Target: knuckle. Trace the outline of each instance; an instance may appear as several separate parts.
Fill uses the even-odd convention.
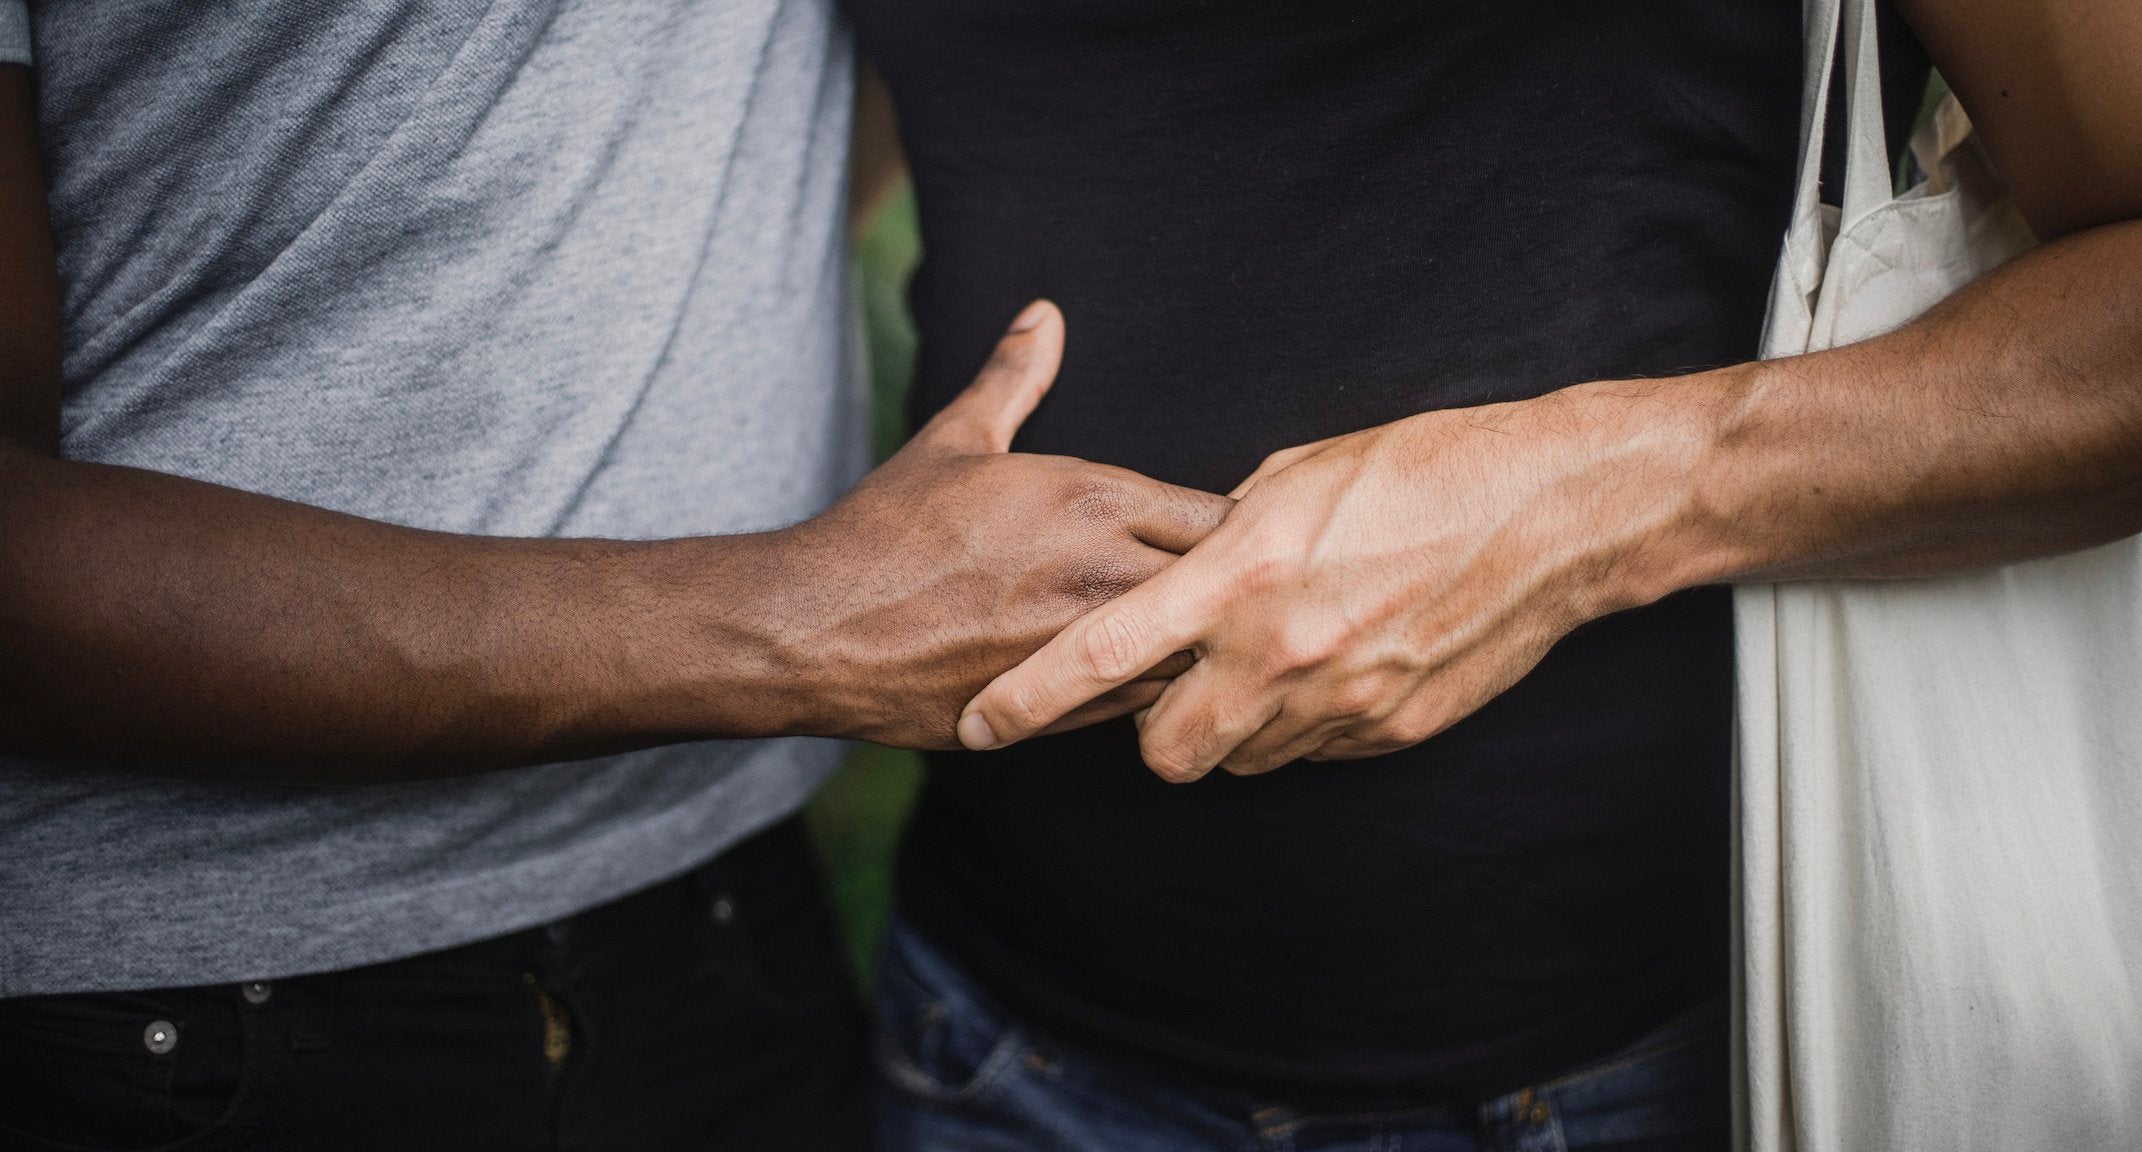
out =
[[[1141,630],[1125,613],[1110,611],[1093,620],[1089,626],[1081,630],[1077,649],[1089,672],[1097,679],[1112,681],[1127,678],[1140,672]]]
[[[1375,679],[1364,676],[1349,677],[1332,691],[1329,703],[1330,710],[1334,715],[1348,717],[1360,717],[1372,713],[1383,700],[1383,685]]]
[[[1235,573],[1235,583],[1251,596],[1261,596],[1277,592],[1299,581],[1299,574],[1294,565],[1272,554],[1269,549],[1252,549],[1252,556],[1242,563]]]
[[[1303,671],[1323,665],[1331,660],[1343,647],[1345,636],[1343,629],[1321,620],[1298,616],[1286,622],[1278,631],[1273,641],[1270,655],[1274,665],[1285,671]]]
[[[1114,524],[1124,519],[1129,511],[1130,495],[1118,480],[1090,474],[1076,476],[1070,483],[1063,500],[1070,514],[1083,521],[1096,524]]]
[[[1200,534],[1210,534],[1222,525],[1237,503],[1226,495],[1201,493],[1187,499],[1186,505],[1179,516]]]
[[[1140,584],[1147,575],[1125,563],[1103,558],[1090,558],[1079,563],[1071,575],[1069,592],[1074,598],[1088,604],[1114,599]]]
[[[1031,732],[1039,729],[1051,721],[1030,689],[1019,687],[1010,692],[1001,703],[1003,717],[1011,722],[1010,729],[1015,732]]]
[[[1170,781],[1181,782],[1191,781],[1203,774],[1196,762],[1180,746],[1147,746],[1142,750],[1147,765],[1153,772]]]

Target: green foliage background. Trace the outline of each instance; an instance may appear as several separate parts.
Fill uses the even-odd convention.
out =
[[[843,930],[855,973],[866,980],[891,907],[893,866],[900,834],[921,779],[922,764],[915,753],[862,745],[814,800],[806,813],[807,822],[824,865],[830,900]],[[870,354],[874,442],[878,460],[890,454],[905,439],[904,399],[913,368],[916,337],[905,305],[905,288],[920,253],[912,192],[904,189],[882,209],[854,247]]]

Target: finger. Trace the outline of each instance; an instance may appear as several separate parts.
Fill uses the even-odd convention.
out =
[[[1000,675],[967,705],[957,728],[963,744],[972,749],[997,748],[1035,734],[1080,705],[1135,679],[1178,651],[1193,648],[1202,616],[1175,589],[1183,583],[1175,574],[1183,570],[1179,563],[1156,578],[1078,618],[1020,665]]]
[[[1371,723],[1357,725],[1341,732],[1306,758],[1316,760],[1362,759],[1403,751],[1439,734],[1456,721],[1444,713],[1431,701],[1417,700],[1392,715]]]
[[[1133,472],[1126,482],[1136,502],[1125,523],[1134,536],[1145,544],[1176,554],[1187,552],[1219,526],[1235,503],[1233,499],[1204,491],[1167,484]]]
[[[1156,679],[1135,681],[1076,708],[1043,730],[1042,735],[1064,732],[1121,716],[1145,711],[1163,693],[1169,681]]]
[[[1315,753],[1340,738],[1370,739],[1388,738],[1387,714],[1398,706],[1386,702],[1387,692],[1377,685],[1338,680],[1320,684],[1311,682],[1291,689],[1278,716],[1228,756],[1221,767],[1237,775],[1260,774]]]
[[[1228,683],[1210,664],[1197,667],[1171,683],[1154,706],[1140,733],[1140,750],[1146,765],[1165,780],[1184,784],[1201,778],[1278,714],[1279,700],[1263,700]]]
[[[1311,755],[1310,759],[1358,759],[1398,752],[1439,736],[1495,694],[1489,693],[1475,697],[1468,693],[1459,694],[1454,698],[1476,702],[1452,707],[1453,696],[1445,691],[1417,691],[1394,712],[1378,720],[1350,728]]]
[[[1194,665],[1195,655],[1186,651],[1175,653],[1141,674],[1139,678],[1080,706],[1041,731],[1040,736],[1072,730],[1132,713],[1139,723],[1171,681]]]
[[[1193,667],[1196,661],[1195,653],[1188,651],[1178,651],[1139,675],[1139,680],[1163,682],[1175,679]]]
[[[1255,471],[1227,495],[1233,500],[1238,501],[1245,497],[1255,486],[1272,475],[1328,448],[1342,437],[1333,437],[1284,449],[1267,456]]]
[[[929,422],[916,438],[918,442],[956,452],[991,453],[1007,451],[1017,431],[1052,385],[1061,361],[1065,335],[1063,316],[1052,302],[1037,299],[1018,315],[975,380]]]
[[[1286,709],[1283,705],[1278,715],[1223,759],[1219,767],[1231,774],[1241,776],[1259,775],[1301,759],[1322,747],[1344,730],[1342,725],[1332,721],[1310,724],[1292,723]]]

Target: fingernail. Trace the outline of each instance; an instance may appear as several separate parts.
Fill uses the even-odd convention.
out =
[[[1013,334],[1027,332],[1039,326],[1047,314],[1048,307],[1046,300],[1036,300],[1028,305],[1014,320],[1009,330]]]
[[[989,750],[998,746],[999,741],[988,721],[978,712],[971,712],[959,720],[957,734],[962,744],[970,750]]]

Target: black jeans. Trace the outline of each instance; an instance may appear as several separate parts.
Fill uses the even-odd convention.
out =
[[[549,926],[432,954],[343,972],[262,983],[0,1000],[0,1150],[253,1149],[265,1152],[552,1150],[655,1152],[670,1149],[836,1152],[867,1146],[869,1122],[861,1018],[799,822],[790,819],[683,877]]]

